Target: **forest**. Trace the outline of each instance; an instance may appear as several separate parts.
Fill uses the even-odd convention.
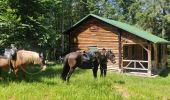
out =
[[[133,25],[142,29],[165,39],[170,40],[170,0],[1,0],[0,3],[0,48],[4,48],[10,46],[11,44],[15,46],[20,49],[37,50],[42,50],[46,52],[49,59],[53,60],[56,59],[56,55],[62,53],[62,39],[64,39],[62,33],[63,32],[68,29],[72,26],[78,21],[90,13],[98,15],[107,18],[127,23]],[[63,49],[66,51],[66,48]]]

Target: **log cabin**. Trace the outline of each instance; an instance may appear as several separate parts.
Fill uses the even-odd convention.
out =
[[[64,32],[63,33],[68,40],[69,52],[77,51],[82,50],[100,50],[103,48],[111,50],[114,52],[116,58],[116,62],[113,66],[111,63],[108,63],[109,68],[118,68],[120,72],[121,71],[126,72],[132,71],[140,73],[145,73],[150,76],[153,75],[158,74],[162,69],[166,68],[167,64],[167,44],[169,44],[169,41],[154,35],[141,29],[131,25],[121,22],[101,17],[93,14],[90,14],[85,17],[75,24],[69,29]]]

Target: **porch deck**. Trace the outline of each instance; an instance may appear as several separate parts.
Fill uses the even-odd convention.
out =
[[[163,70],[165,69],[165,68],[161,70],[157,73],[157,74],[153,74],[153,73],[150,75],[149,76],[146,70],[140,71],[142,70],[125,69],[124,68],[123,72],[125,75],[129,75],[132,76],[130,75],[134,76],[147,77],[149,77],[154,78],[158,76],[158,74],[159,73]],[[108,72],[112,72],[112,71],[116,72],[120,72],[120,70],[118,66],[110,65],[108,67],[107,65],[108,71]],[[122,72],[121,71],[121,73],[122,73]]]

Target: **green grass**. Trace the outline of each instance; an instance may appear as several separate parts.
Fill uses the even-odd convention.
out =
[[[75,71],[70,79],[70,83],[63,82],[60,78],[61,68],[62,68],[61,64],[55,64],[53,65],[48,65],[48,69],[44,72],[41,73],[37,75],[27,75],[25,80],[22,80],[22,77],[18,80],[15,79],[14,75],[8,76],[6,72],[3,72],[3,78],[0,82],[0,100],[55,100],[129,100],[165,100],[170,99],[170,75],[168,75],[170,71],[169,67],[168,70],[164,71],[161,75],[155,78],[149,78],[133,76],[126,76],[128,75],[112,72],[108,72],[108,74],[106,78],[101,78],[99,77],[96,79],[93,78],[91,70],[76,69],[76,71]]]

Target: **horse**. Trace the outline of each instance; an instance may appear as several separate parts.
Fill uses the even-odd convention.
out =
[[[98,61],[97,56],[97,52],[94,53],[90,52],[85,53],[84,51],[84,53],[80,52],[71,52],[65,56],[64,59],[63,64],[64,62],[63,70],[61,74],[61,79],[65,81],[69,81],[69,79],[74,71],[76,67],[78,67],[82,69],[93,69],[93,73],[94,77],[96,77],[96,73],[94,72],[98,72],[96,70],[99,64]]]
[[[99,56],[100,72],[100,76],[103,77],[104,76],[105,78],[107,71],[107,66],[108,58],[113,64],[116,63],[115,58],[114,52],[113,54],[111,50],[106,51],[106,50],[107,49],[103,48]]]
[[[0,75],[3,68],[5,70],[9,69],[10,66],[12,69],[12,65],[10,59],[7,58],[3,56],[0,56]]]
[[[97,76],[97,72],[100,61],[99,63],[99,56],[102,54],[98,51],[97,51],[93,53],[88,53],[90,52],[86,53],[76,52],[72,52],[66,55],[64,59],[64,63],[63,70],[61,74],[61,76],[62,80],[66,81],[70,81],[69,80],[76,67],[78,67],[84,69],[92,69],[93,71],[93,75],[95,79]],[[110,62],[115,62],[115,60],[112,52],[108,51],[110,52],[108,52],[106,57],[110,60],[112,61]],[[89,57],[89,60],[86,60],[86,56],[85,58],[84,54]]]
[[[13,49],[7,48],[6,47],[3,53],[0,57],[0,72],[1,74],[1,70],[4,69],[9,69],[9,73],[8,71],[9,75],[13,69],[12,62],[11,63],[12,56],[14,56],[16,49],[11,48]]]
[[[25,77],[26,70],[25,69],[27,65],[39,65],[41,69],[41,71],[44,71],[46,68],[45,58],[43,54],[44,53],[38,53],[33,51],[23,50],[19,50],[14,54],[16,55],[12,57],[12,62],[14,70],[14,72],[17,78],[18,78],[18,70],[21,68],[23,71],[23,76]]]

